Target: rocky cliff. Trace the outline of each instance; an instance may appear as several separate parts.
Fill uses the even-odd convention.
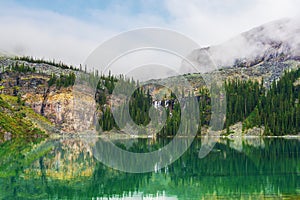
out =
[[[46,64],[38,64],[15,60],[7,58],[0,62],[0,67],[2,63],[3,72],[0,75],[0,92],[7,95],[16,96],[20,96],[27,106],[31,107],[34,111],[50,120],[55,126],[57,132],[73,133],[89,129],[93,120],[93,115],[86,112],[93,112],[93,107],[89,106],[94,104],[94,97],[83,92],[76,91],[77,95],[73,92],[73,86],[63,87],[64,86],[58,87],[55,85],[50,86],[48,82],[50,78],[50,74],[57,74],[58,77],[61,74],[66,74],[73,70],[65,70]],[[16,62],[24,64],[29,67],[41,70],[37,72],[20,72],[11,70],[7,70],[7,66],[13,66]],[[78,104],[79,99],[84,97],[84,102]],[[87,113],[86,116],[81,117],[83,113]],[[77,101],[75,106],[75,95]],[[90,109],[86,108],[90,107]]]
[[[257,27],[234,38],[220,45],[195,50],[189,55],[189,59],[199,68],[194,74],[183,63],[181,72],[186,73],[183,77],[189,81],[195,93],[201,87],[205,84],[203,77],[211,78],[223,83],[224,80],[229,78],[250,79],[257,79],[267,87],[275,80],[276,80],[287,70],[294,68],[298,68],[300,64],[300,38],[299,40],[300,23],[296,20],[284,19]],[[0,59],[0,93],[14,96],[18,96],[30,107],[37,113],[46,117],[55,125],[57,129],[63,132],[76,133],[93,128],[96,114],[95,96],[90,95],[94,93],[87,86],[81,85],[76,85],[77,89],[75,91],[73,86],[58,86],[54,84],[49,84],[49,81],[53,75],[58,77],[63,74],[73,73],[77,76],[82,72],[69,68],[64,68],[41,62],[32,62],[23,60],[4,57]],[[15,66],[20,65],[34,70],[27,72],[23,72],[11,70],[11,66]],[[177,87],[178,77],[170,77],[170,78],[159,80],[160,83],[168,82]],[[153,88],[149,87],[152,94],[162,95],[166,93],[163,89],[158,87]],[[185,91],[186,94],[193,91]]]

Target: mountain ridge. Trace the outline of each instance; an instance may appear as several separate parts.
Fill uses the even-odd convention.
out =
[[[193,91],[182,88],[178,84],[176,76],[163,79],[151,80],[155,82],[161,83],[170,81],[172,85],[184,91],[185,95],[192,93],[199,96],[198,92],[205,84],[204,79],[208,77],[223,84],[225,79],[231,79],[254,80],[260,83],[263,81],[264,86],[268,88],[272,82],[278,80],[287,70],[300,68],[300,61],[298,52],[299,42],[292,45],[290,41],[297,41],[298,26],[293,26],[296,22],[289,20],[280,20],[282,21],[273,22],[240,34],[249,40],[251,45],[261,44],[258,47],[265,47],[256,53],[256,55],[252,54],[253,49],[248,50],[248,55],[253,55],[248,58],[234,56],[227,60],[223,60],[220,56],[218,62],[213,62],[209,56],[217,57],[219,54],[208,55],[207,51],[214,52],[210,49],[213,48],[216,53],[229,47],[225,45],[217,47],[209,47],[196,50],[191,53],[190,57],[200,70],[195,73],[191,73],[186,69],[182,70],[183,76],[191,84]],[[88,127],[90,124],[84,124],[77,121],[74,107],[72,107],[74,103],[73,83],[67,82],[74,75],[79,76],[81,73],[86,74],[88,79],[92,78],[95,79],[100,78],[96,72],[90,74],[78,69],[65,66],[62,63],[58,64],[40,60],[15,58],[5,56],[0,58],[0,84],[1,92],[7,95],[18,96],[24,100],[26,105],[30,107],[37,113],[46,117],[63,131],[67,132],[71,132]],[[101,96],[106,95],[106,99],[103,103],[103,110],[95,114],[105,114],[109,120],[111,116],[105,106],[110,107],[109,103],[105,102],[111,95],[107,93],[108,89],[105,85]],[[87,96],[86,97],[82,91],[81,95],[86,104],[83,104],[77,108],[86,111],[88,103],[92,104],[95,97]],[[103,77],[103,81],[106,81],[108,85],[113,86],[117,77],[108,76],[110,77]],[[275,28],[280,29],[279,34],[270,39],[265,35]],[[160,87],[154,88],[149,87],[152,94],[160,94]],[[292,27],[289,33],[281,35],[283,28]],[[235,45],[240,45],[244,43],[233,42]],[[226,62],[230,62],[234,64],[226,66]],[[282,38],[287,35],[289,36],[285,41]],[[92,121],[93,116],[88,115],[90,121]],[[201,66],[205,69],[201,74]],[[165,91],[162,91],[160,96],[163,96]],[[237,48],[234,52],[239,52],[239,48]],[[242,53],[238,55],[247,55]],[[226,56],[226,52],[222,56]]]
[[[208,72],[214,69],[226,68],[234,66],[243,65],[247,67],[253,66],[263,61],[275,61],[279,62],[289,60],[295,60],[300,61],[300,39],[298,35],[300,34],[300,19],[288,19],[288,18],[267,23],[257,27],[255,27],[238,35],[221,44],[193,50],[186,58],[193,63],[197,68],[198,72],[189,67],[183,62],[181,73]]]

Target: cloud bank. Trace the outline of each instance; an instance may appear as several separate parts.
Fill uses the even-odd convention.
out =
[[[89,2],[86,1],[87,6],[82,11],[72,15],[67,12],[58,11],[45,7],[34,7],[31,5],[21,4],[17,1],[8,3],[4,1],[0,3],[2,10],[0,14],[0,23],[1,27],[0,36],[0,51],[8,52],[19,55],[30,55],[41,58],[61,60],[67,63],[76,65],[84,62],[87,56],[102,42],[120,32],[141,27],[159,27],[171,29],[187,35],[197,42],[202,46],[206,46],[221,43],[234,36],[255,26],[274,20],[286,17],[295,17],[299,14],[300,1],[294,0],[225,0],[221,1],[215,0],[193,0],[189,1],[169,0],[161,1],[156,0],[152,1],[140,1],[138,8],[133,1],[115,1],[100,8],[96,7],[89,7]],[[66,5],[66,10],[69,9]]]

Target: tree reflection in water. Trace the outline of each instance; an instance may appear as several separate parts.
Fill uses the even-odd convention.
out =
[[[284,197],[290,195],[298,198],[300,194],[300,140],[274,139],[228,140],[220,140],[209,154],[204,159],[199,159],[198,152],[201,146],[201,140],[195,140],[186,153],[171,165],[155,172],[136,174],[121,172],[107,167],[94,158],[92,149],[97,145],[97,138],[87,139],[62,139],[38,141],[12,140],[1,144],[0,153],[0,195],[1,199],[29,198],[44,199],[61,198],[124,197],[156,197],[163,196],[180,199],[188,199],[212,197],[232,198],[271,197]],[[126,150],[134,152],[145,152],[154,151],[167,144],[170,139],[158,139],[154,142],[149,139],[138,139],[116,140],[115,144]]]

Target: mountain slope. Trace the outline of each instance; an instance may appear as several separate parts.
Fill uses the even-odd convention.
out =
[[[194,50],[188,57],[194,65],[198,67],[198,71],[193,70],[183,63],[181,70],[182,73],[203,72],[211,71],[215,67],[222,68],[224,67],[241,66],[251,67],[262,62],[282,62],[288,60],[300,60],[300,20],[296,19],[282,19],[277,21],[271,22],[258,27],[254,28],[235,37],[222,44],[214,46]]]
[[[6,95],[0,93],[0,141],[10,140],[11,138],[22,137],[45,137],[45,133],[41,127],[34,122],[37,121],[43,122],[46,124],[51,125],[51,123],[45,118],[37,114],[31,109],[28,107],[24,106],[24,102],[20,98]]]

